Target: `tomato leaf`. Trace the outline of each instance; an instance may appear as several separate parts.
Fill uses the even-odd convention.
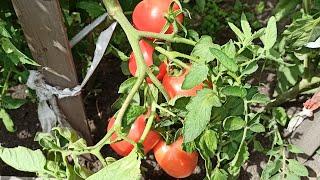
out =
[[[262,124],[258,123],[256,123],[250,126],[250,130],[257,133],[265,132],[265,128]]]
[[[241,30],[232,23],[230,22],[228,22],[229,27],[232,29],[232,30],[237,36],[240,41],[243,41],[245,38],[244,34],[241,32]]]
[[[228,169],[231,175],[237,175],[240,171],[241,167],[244,163],[249,157],[248,147],[247,147],[246,143],[243,143],[241,147],[238,148],[240,148],[237,153],[233,160],[230,163],[230,167]]]
[[[226,118],[223,123],[224,130],[225,129],[229,131],[232,131],[242,129],[245,125],[245,121],[241,118],[237,116],[231,116],[227,118]]]
[[[257,72],[258,67],[259,67],[256,61],[252,62],[245,67],[245,69],[241,72],[241,76],[248,75],[249,75],[255,72],[256,70]]]
[[[284,108],[280,107],[275,107],[277,108],[273,108],[272,113],[273,117],[275,117],[275,119],[281,126],[285,126],[287,122],[287,115]]]
[[[104,8],[101,6],[100,6],[98,2],[90,1],[81,1],[77,3],[77,7],[84,10],[88,13],[90,17],[95,18],[101,15],[105,12]]]
[[[196,56],[200,58],[200,63],[206,63],[211,61],[214,60],[215,57],[210,53],[210,48],[214,47],[215,48],[219,48],[219,45],[217,45],[212,42],[212,38],[209,36],[202,36],[199,41],[195,46],[191,54],[192,56]]]
[[[145,107],[137,105],[131,104],[127,109],[124,115],[122,120],[123,124],[123,125],[128,126],[129,126],[135,121],[137,117],[144,113],[146,111]]]
[[[242,98],[246,96],[247,94],[247,92],[245,88],[238,86],[227,86],[223,88],[222,87],[221,93],[227,96],[231,96],[242,97]]]
[[[210,157],[212,158],[217,148],[218,141],[217,134],[214,130],[206,130],[202,135],[200,138],[199,142],[200,150],[207,155],[204,156]]]
[[[271,177],[280,170],[281,166],[282,166],[282,162],[278,159],[277,159],[272,162],[268,163],[266,166],[263,170],[262,174],[261,175],[261,179],[264,180],[269,180],[270,178]]]
[[[215,169],[211,175],[211,179],[214,180],[226,180],[228,179],[228,175],[227,172],[226,172],[222,169]]]
[[[210,120],[211,112],[213,106],[218,107],[222,105],[219,99],[213,90],[208,89],[204,89],[199,91],[198,90],[197,96],[191,98],[191,99],[186,108],[187,108],[188,112],[186,116],[185,122],[183,128],[183,132],[184,142],[190,142],[197,138],[203,131],[207,126]]]
[[[288,159],[288,168],[290,171],[291,172],[296,175],[301,176],[308,176],[309,172],[308,174],[308,169],[303,165],[296,160],[292,159]]]
[[[132,152],[127,156],[117,161],[116,161],[105,167],[96,173],[88,177],[87,180],[92,180],[101,179],[101,177],[112,177],[118,180],[140,180],[141,178],[141,174],[140,169],[141,159],[138,157],[136,152]]]
[[[210,48],[210,51],[215,58],[216,56],[216,58],[224,67],[233,72],[236,72],[238,70],[238,66],[235,62],[234,59],[232,59],[229,57],[222,51],[218,49],[214,48]]]
[[[137,77],[132,77],[126,80],[121,84],[119,88],[118,93],[128,93],[132,88],[137,80]]]
[[[252,36],[252,32],[250,31],[252,31],[249,23],[244,13],[242,13],[241,18],[241,27],[245,36],[247,39],[251,37]]]
[[[267,24],[267,26],[265,30],[265,34],[260,38],[264,45],[264,49],[267,50],[271,49],[275,43],[277,39],[277,29],[276,20],[274,16],[272,16],[269,20]]]
[[[265,104],[269,102],[270,102],[270,98],[264,94],[258,93],[256,93],[252,98],[250,101],[252,103],[258,103]]]
[[[6,128],[9,132],[13,132],[15,131],[14,124],[10,116],[5,110],[6,109],[0,109],[0,120],[1,118]]]
[[[288,150],[293,153],[300,154],[300,153],[304,153],[304,151],[299,147],[295,145],[291,144],[288,145]]]
[[[209,69],[208,69],[207,65],[203,64],[193,64],[191,67],[190,72],[187,74],[185,79],[182,85],[182,89],[190,89],[203,82],[207,77]]]
[[[3,148],[3,150],[0,146],[0,149],[2,149],[2,153],[0,153],[0,157],[5,163],[14,168],[21,171],[32,172],[39,172],[44,171],[45,163],[46,165],[46,160],[41,150],[32,150],[24,147],[18,146],[19,147],[11,148]]]

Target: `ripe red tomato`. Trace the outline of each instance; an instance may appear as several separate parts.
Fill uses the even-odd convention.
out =
[[[142,52],[146,64],[149,68],[152,64],[153,66],[153,57],[152,57],[154,50],[154,48],[144,40],[140,40],[139,42],[140,48]],[[132,52],[129,59],[129,69],[130,73],[134,76],[136,75],[137,67],[136,61],[133,52]],[[159,67],[159,73],[156,75],[157,79],[162,80],[164,76],[166,73],[166,65],[165,63],[161,63],[161,64]],[[146,79],[148,83],[151,83],[151,79],[149,77]]]
[[[189,153],[183,150],[182,147],[183,140],[181,136],[179,139],[174,142],[170,145],[166,145],[166,143],[162,140],[155,146],[154,151],[155,158],[158,163],[163,170],[168,174],[173,177],[178,178],[184,178],[192,174],[192,173],[196,167],[198,160],[198,153],[196,152]]]
[[[127,137],[134,141],[134,142],[138,142],[140,139],[145,128],[146,123],[145,119],[146,119],[145,115],[140,115],[135,121],[132,125]],[[133,145],[128,142],[124,140],[114,143],[110,144],[111,148],[119,155],[122,156],[126,156],[132,151],[133,147]],[[155,131],[154,130],[150,130],[143,143],[144,151],[145,155],[146,154],[158,143],[160,139],[160,135]],[[111,129],[115,121],[115,117],[113,117],[109,119],[107,130]],[[115,133],[111,135],[111,140],[115,140],[117,137],[116,133]]]
[[[195,96],[197,91],[202,89],[203,88],[203,84],[200,84],[190,89],[186,90],[184,90],[181,88],[186,75],[188,74],[189,70],[186,69],[185,68],[180,76],[171,76],[168,74],[165,75],[162,82],[163,86],[166,91],[171,99],[175,97],[176,96]]]
[[[166,23],[165,14],[168,13],[169,8],[172,1],[173,0],[143,0],[136,6],[132,14],[133,24],[138,30],[160,33]],[[183,14],[181,13],[175,18],[178,22],[182,23],[183,19]],[[173,27],[171,24],[166,33],[169,34],[173,32]],[[173,9],[175,10],[179,10],[179,6],[176,4],[174,4]]]

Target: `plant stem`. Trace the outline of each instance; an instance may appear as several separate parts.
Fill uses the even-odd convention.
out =
[[[163,111],[174,117],[176,117],[176,115],[172,112],[165,108],[157,104],[155,104],[155,107],[161,111]]]
[[[196,42],[192,40],[177,36],[178,35],[172,34],[163,34],[151,32],[141,31],[137,31],[139,36],[142,37],[152,38],[164,40],[170,42],[178,43],[182,43],[194,46],[196,45]]]
[[[153,73],[150,69],[151,68],[147,68],[146,71],[147,74],[151,80],[154,85],[158,88],[165,98],[167,102],[169,99],[169,97],[166,91],[161,83]]]
[[[268,109],[272,107],[278,106],[287,101],[295,97],[300,93],[308,90],[319,84],[320,84],[320,77],[315,77],[317,76],[310,78],[310,82],[306,79],[302,79],[300,82],[290,89],[282,94],[279,95],[275,98],[276,99],[268,104],[267,103],[266,109]]]
[[[169,51],[164,49],[164,48],[158,46],[154,48],[156,49],[154,50],[156,50],[162,54],[166,56],[171,60],[176,58],[179,57],[188,59],[195,62],[199,62],[199,59],[195,57],[188,55],[175,51]]]
[[[151,129],[153,121],[155,117],[155,102],[152,102],[151,106],[151,110],[150,115],[148,119],[144,130],[143,133],[140,138],[139,143],[143,143],[148,134]]]

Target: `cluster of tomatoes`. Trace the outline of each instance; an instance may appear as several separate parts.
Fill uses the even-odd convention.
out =
[[[169,145],[162,139],[158,132],[154,130],[150,130],[143,143],[144,153],[146,154],[151,150],[153,150],[156,160],[162,169],[168,174],[173,177],[180,178],[186,177],[192,174],[198,162],[198,152],[187,152],[182,149],[183,138],[179,137],[176,141]],[[158,33],[163,32],[163,28],[167,22],[165,15],[168,13],[172,0],[142,0],[135,8],[132,15],[134,27],[139,30]],[[162,83],[169,96],[171,99],[177,96],[192,96],[196,95],[196,91],[202,88],[202,84],[191,89],[185,90],[181,88],[186,75],[189,73],[188,69],[183,69],[178,76],[174,76],[167,72],[168,68],[166,62],[161,62],[159,66],[157,66],[158,71],[155,75]],[[138,117],[132,125],[127,137],[135,142],[139,142],[146,125],[146,120],[150,114],[147,113]],[[148,67],[155,65],[153,58],[155,48],[143,39],[139,43],[145,62]],[[133,150],[133,145],[126,141],[122,140],[111,144],[111,148],[118,154],[121,156],[126,156]],[[137,66],[134,54],[131,53],[129,61],[129,68],[130,72],[134,77],[136,74]],[[109,118],[109,123],[107,129],[111,129],[115,121],[115,117]],[[180,14],[174,18],[181,23],[183,20],[183,14]],[[165,33],[172,33],[173,29],[172,24],[165,30]],[[180,9],[178,5],[174,3],[173,10],[178,10]],[[115,140],[117,136],[114,132],[110,140]],[[146,78],[147,83],[152,83],[150,78]]]

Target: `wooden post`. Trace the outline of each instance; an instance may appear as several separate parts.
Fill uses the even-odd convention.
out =
[[[43,72],[48,83],[62,87],[72,87],[77,86],[78,82],[71,50],[63,21],[59,0],[12,0],[12,2],[30,49],[34,59],[44,67],[52,69],[55,73],[45,70]],[[82,100],[80,96],[57,100],[61,110],[66,116],[68,121],[73,128],[81,133],[83,137],[87,140],[88,144],[92,144],[92,141],[86,117]]]

